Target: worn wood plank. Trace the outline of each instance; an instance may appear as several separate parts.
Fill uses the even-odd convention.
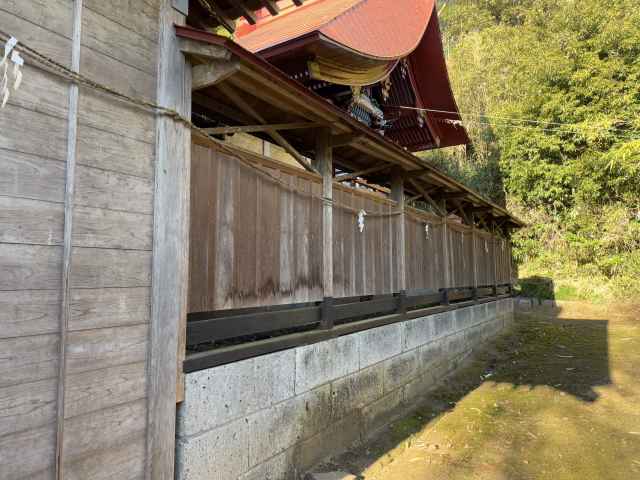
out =
[[[52,289],[58,287],[61,281],[62,253],[62,248],[57,246],[44,246],[9,244],[0,244],[0,290]]]
[[[61,122],[59,118],[7,104],[0,116],[0,148],[43,157],[60,160],[65,160],[67,135],[66,122]],[[42,132],[47,132],[46,141],[42,141]]]
[[[8,150],[0,149],[0,191],[4,195],[20,198],[25,198],[55,202],[62,202],[64,198],[64,177],[65,167],[63,162]]]
[[[153,114],[139,108],[120,102],[113,97],[89,89],[81,88],[79,103],[79,123],[129,138],[153,144],[155,137],[155,120]],[[123,75],[122,70],[118,65],[113,66],[118,75]],[[84,70],[84,63],[80,67]],[[80,58],[87,58],[86,55]],[[105,68],[103,64],[101,70]]]
[[[146,424],[146,400],[140,400],[66,419],[65,424],[66,433],[64,438],[65,464],[65,469],[73,470],[71,465],[89,456],[102,457],[110,450],[119,450],[122,445],[138,442],[144,439]],[[99,463],[103,469],[112,476],[114,471],[121,471],[116,458],[112,458],[110,463],[102,459]],[[140,465],[145,464],[141,458]]]
[[[69,418],[100,410],[125,403],[130,403],[145,397],[147,384],[146,379],[146,366],[144,361],[136,363],[113,366],[101,369],[98,373],[91,371],[68,375],[66,379],[65,392],[65,417]]]
[[[136,325],[149,322],[150,316],[150,289],[146,287],[135,288],[73,289],[71,295],[71,315],[68,326],[69,330],[81,330],[129,325]]]
[[[55,334],[24,337],[0,339],[0,383],[0,387],[3,387],[54,378],[57,376],[59,336]]]
[[[68,102],[69,82],[65,79],[44,71],[26,62],[22,70],[24,79],[18,91],[12,92],[9,98],[8,104],[47,115],[62,118],[66,118],[68,111]],[[43,92],[48,92],[44,96]]]
[[[82,18],[82,45],[116,60],[124,64],[152,75],[156,75],[155,63],[157,52],[157,42],[142,35],[137,31],[124,27],[118,23],[90,9],[84,8]]]
[[[145,37],[151,41],[157,43],[158,37],[158,26],[159,2],[152,0],[146,0],[134,2],[130,0],[110,0],[108,3],[103,0],[83,0],[85,9],[98,13],[118,24]]]
[[[23,199],[0,196],[0,242],[48,245],[61,245],[63,237],[64,207],[59,203],[44,202],[39,200]]]
[[[113,479],[124,480],[143,480],[145,473],[145,454],[146,442],[143,434],[137,432],[110,448],[93,451],[86,455],[71,459],[65,463],[65,478],[72,480],[83,480],[87,479],[98,480],[109,480]]]
[[[189,201],[191,142],[190,129],[168,118],[157,118],[155,135],[157,156],[155,182],[152,309],[149,364],[149,400],[146,478],[157,480],[173,480],[174,474],[176,397],[185,351],[189,253]],[[185,18],[173,9],[170,0],[161,0],[160,6],[157,104],[173,109],[189,118],[191,114],[191,82],[190,69],[181,54],[173,25],[185,23]]]
[[[152,216],[148,214],[143,214],[108,210],[97,208],[77,206],[74,210],[73,246],[125,249],[151,250],[152,244]]]
[[[11,28],[9,33],[24,43],[50,58],[66,66],[70,66],[71,58],[71,8],[58,0],[51,4],[41,0],[37,2],[14,1],[4,2],[0,5],[0,24]],[[56,30],[49,30],[39,25],[45,25]],[[48,4],[41,7],[38,3],[46,3]],[[19,13],[23,18],[14,14]],[[41,20],[45,24],[39,24]]]
[[[149,327],[146,323],[142,325],[124,326],[109,328],[102,328],[91,330],[73,331],[68,333],[66,350],[67,376],[82,372],[92,371],[125,364],[144,362],[147,354],[147,348]]]
[[[145,178],[152,180],[153,174],[154,148],[152,144],[125,137],[84,125],[79,125],[78,130],[77,161],[78,165],[90,166]]]
[[[56,438],[55,424],[51,424],[43,427],[23,431],[0,437],[0,450],[2,457],[0,464],[0,477],[4,480],[34,479],[43,480],[55,480]]]
[[[117,91],[134,98],[153,101],[154,88],[156,81],[156,76],[123,63],[111,57],[87,47],[82,47],[81,64],[81,70],[88,78],[95,79]],[[89,120],[90,124],[105,129],[115,129],[119,126],[113,125],[108,122],[100,123],[100,118],[92,115]],[[133,137],[142,140],[146,140],[136,132]],[[144,115],[144,110],[136,109],[140,112]],[[89,92],[84,88],[82,92]],[[115,108],[119,103],[114,103]],[[127,136],[126,132],[122,134]]]
[[[76,288],[132,287],[143,287],[151,285],[151,253],[146,251],[136,251],[87,248],[75,247],[72,260],[71,287]]]
[[[43,380],[4,387],[0,388],[0,437],[25,430],[29,430],[51,424],[56,417],[57,378]]]
[[[59,330],[59,321],[61,296],[59,290],[27,290],[25,291],[0,291],[0,338],[5,338],[54,333]]]
[[[153,186],[151,180],[90,167],[78,166],[76,170],[76,205],[81,206],[97,207],[131,212],[151,214],[153,210]]]

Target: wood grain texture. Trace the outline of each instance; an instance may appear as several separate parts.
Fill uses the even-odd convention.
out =
[[[6,338],[27,336],[58,332],[59,328],[61,294],[59,290],[23,290],[21,291],[0,291],[0,338]]]
[[[9,104],[39,113],[60,118],[66,119],[68,112],[68,106],[69,84],[67,80],[51,74],[40,69],[26,62],[22,69],[24,81],[22,82],[19,90],[11,94],[8,103]],[[48,93],[43,96],[43,92]]]
[[[72,261],[71,288],[135,287],[151,286],[151,253],[146,251],[104,249],[75,247]]]
[[[0,437],[10,434],[51,424],[56,418],[57,379],[54,378],[17,385],[14,385],[0,388]]]
[[[67,135],[66,122],[61,122],[59,118],[12,105],[7,103],[0,118],[0,130],[2,134],[0,138],[0,148],[43,157],[64,161],[66,157],[66,149]],[[47,141],[42,141],[41,132],[47,132]]]
[[[0,465],[0,478],[5,480],[38,479],[54,480],[55,476],[56,440],[55,424],[52,424],[38,428],[26,430],[0,437],[0,451],[2,458]]]
[[[146,396],[146,367],[144,362],[113,366],[102,369],[98,372],[92,371],[71,374],[66,378],[65,395],[65,417],[69,418],[122,404],[133,402],[142,399]]]
[[[138,33],[153,42],[157,43],[158,37],[158,24],[159,2],[155,0],[145,0],[133,3],[129,0],[111,0],[107,3],[102,0],[84,0],[84,5],[85,9],[95,12],[130,30]]]
[[[76,205],[81,206],[97,207],[130,212],[151,214],[153,210],[153,186],[151,181],[138,177],[90,167],[78,166],[76,174]]]
[[[77,163],[79,164],[136,176],[151,180],[153,175],[154,148],[152,144],[130,138],[126,138],[116,134],[84,125],[79,125],[78,132]]]
[[[5,244],[0,243],[0,290],[11,290],[50,289],[59,288],[61,281],[62,255],[62,248],[58,246],[48,246]]]
[[[191,131],[183,125],[165,117],[158,117],[155,123],[154,138],[156,142],[156,165],[154,195],[153,271],[148,379],[149,390],[146,468],[146,479],[173,480],[174,476],[176,398],[186,346],[187,295],[189,276],[189,236],[191,144]],[[189,118],[191,114],[191,83],[190,68],[179,49],[173,25],[185,24],[185,18],[172,8],[171,0],[161,0],[159,14],[159,39],[157,103],[172,109]]]
[[[115,288],[93,289],[84,288],[72,290],[71,309],[71,315],[68,326],[69,330],[85,330],[94,328],[130,325],[137,325],[150,322],[150,290],[147,286],[138,288]]]
[[[3,2],[0,7],[0,25],[10,26],[10,34],[41,53],[68,67],[71,62],[71,9],[66,1],[55,0],[51,2],[37,1],[14,1]],[[43,27],[39,22],[43,23],[52,30]]]
[[[34,200],[0,196],[0,242],[26,244],[53,245],[61,245],[63,240],[64,208],[62,204]]]
[[[4,387],[55,378],[57,377],[59,338],[58,334],[42,335],[26,337],[0,339],[0,387]]]
[[[69,376],[81,372],[95,371],[109,367],[140,362],[145,362],[147,350],[149,326],[145,325],[127,326],[68,332],[66,350],[67,372]]]
[[[152,215],[117,211],[88,207],[76,206],[74,213],[73,246],[121,249],[151,250],[152,244]]]
[[[0,149],[0,192],[5,195],[17,198],[24,198],[57,202],[64,202],[64,184],[65,166],[62,161],[53,160],[5,149]]]

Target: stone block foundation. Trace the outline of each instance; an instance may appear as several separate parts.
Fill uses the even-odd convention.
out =
[[[514,300],[509,298],[410,320],[192,373],[186,375],[185,400],[179,407],[176,445],[177,479],[185,480],[293,480],[319,462],[374,434],[394,420],[416,407],[420,400],[438,381],[449,374],[476,349],[513,323]]]

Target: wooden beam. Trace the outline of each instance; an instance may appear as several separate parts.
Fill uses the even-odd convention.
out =
[[[394,167],[391,182],[391,199],[397,203],[397,207],[400,211],[400,215],[398,215],[396,221],[397,243],[397,249],[394,253],[398,261],[398,265],[399,291],[402,293],[406,292],[407,287],[406,282],[405,233],[405,201],[404,186],[405,178],[404,171],[399,167]]]
[[[405,203],[407,205],[416,200],[420,198],[422,198],[422,194],[417,194],[419,195],[416,195],[406,198]]]
[[[226,79],[239,71],[239,62],[236,60],[212,60],[204,64],[196,65],[192,67],[192,91],[204,89],[214,85]]]
[[[303,4],[304,0],[293,0],[293,3],[297,6],[301,6]]]
[[[431,196],[436,200],[452,200],[465,198],[468,196],[468,192],[443,192],[441,193],[437,192],[439,193],[435,193]]]
[[[216,0],[205,0],[204,5],[206,9],[223,27],[231,33],[235,32],[235,21],[227,16],[223,10],[218,6]]]
[[[268,10],[271,15],[275,16],[279,14],[280,12],[279,6],[277,5],[276,1],[272,0],[260,0],[260,3]]]
[[[348,174],[336,177],[336,181],[340,182],[352,180],[363,175],[369,174],[385,170],[393,166],[389,164],[381,164],[383,165],[378,165],[365,169]]]
[[[200,61],[221,60],[229,60],[231,57],[231,52],[224,47],[200,42],[196,40],[184,38],[179,38],[179,47],[181,52],[186,56]]]
[[[408,178],[418,178],[430,172],[430,170],[426,169],[418,169],[420,170],[415,170],[407,172],[407,174],[406,174]]]
[[[233,102],[234,104],[248,115],[252,117],[261,124],[267,124],[266,120],[252,107],[229,85],[223,83],[218,85],[219,90]],[[268,130],[267,132],[277,144],[281,146],[288,153],[304,168],[309,171],[313,172],[314,170],[307,160],[285,139],[276,130]]]
[[[439,214],[442,216],[446,216],[446,205],[443,210],[437,203],[418,182],[412,179],[408,179],[408,181],[421,195],[435,210]]]
[[[355,143],[364,138],[364,135],[360,134],[344,134],[340,135],[336,135],[331,137],[331,144],[332,148],[351,145]]]
[[[156,125],[153,225],[153,249],[152,256],[150,333],[147,372],[148,377],[147,478],[169,480],[174,479],[175,451],[176,402],[182,379],[182,365],[185,354],[188,274],[189,258],[189,222],[191,129],[184,124],[166,116],[157,116]],[[173,25],[185,25],[186,18],[173,9],[171,0],[162,0],[160,4],[159,23],[157,102],[160,106],[172,109],[188,119],[191,114],[191,70],[181,50]]]
[[[255,25],[257,21],[257,17],[253,11],[245,5],[243,0],[234,0],[233,3],[236,8],[247,21],[250,25]]]
[[[222,115],[233,121],[244,124],[248,124],[252,122],[252,118],[244,113],[214,98],[204,94],[201,92],[192,92],[192,99],[194,103],[212,112],[213,116]]]
[[[272,130],[289,130],[315,128],[321,126],[321,124],[312,122],[299,122],[297,123],[269,124],[263,125],[255,125],[233,126],[206,128],[202,130],[209,134],[227,134],[242,133],[265,132]]]
[[[449,259],[450,255],[449,248],[449,239],[448,230],[447,217],[446,213],[443,217],[442,230],[443,260],[444,286],[446,288],[451,288],[450,268],[450,264]],[[446,211],[446,205],[443,205],[444,210]]]

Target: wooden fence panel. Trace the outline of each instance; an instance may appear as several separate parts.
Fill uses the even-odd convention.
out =
[[[322,300],[321,267],[321,218],[321,200],[310,193],[319,194],[319,182],[309,176],[298,176],[284,170],[269,168],[266,175],[228,155],[208,147],[194,144],[192,150],[192,172],[189,312],[195,312]]]
[[[444,286],[444,262],[442,246],[442,227],[441,220],[434,216],[412,210],[409,210],[405,218],[406,240],[406,259],[407,291],[426,289],[432,289],[436,290]]]
[[[334,185],[333,261],[334,267],[334,295],[338,297],[392,293],[398,289],[397,266],[396,223],[399,217],[394,214],[395,204],[382,198],[377,198],[372,194]],[[358,228],[358,214],[361,210],[365,211],[363,232]]]

